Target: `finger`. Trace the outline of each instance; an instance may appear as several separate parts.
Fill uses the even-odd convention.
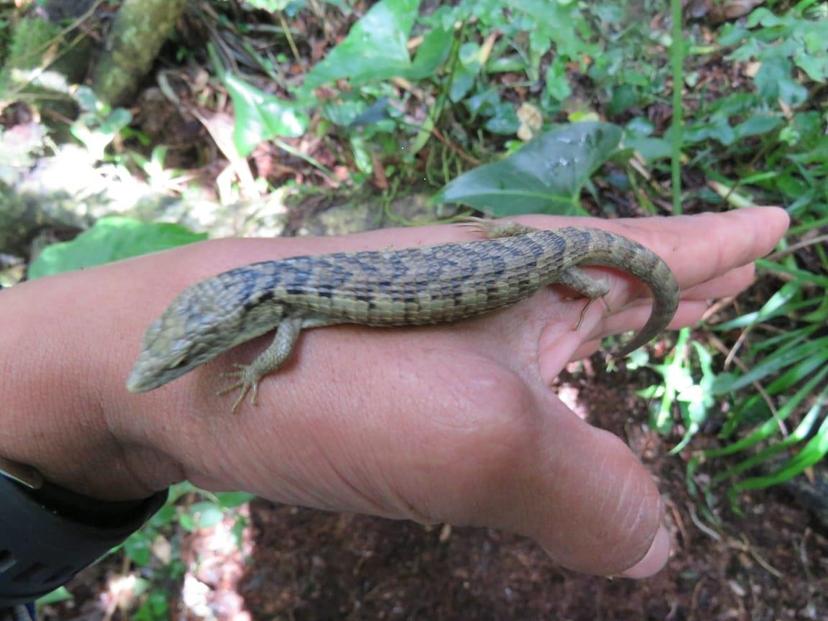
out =
[[[709,306],[709,300],[738,294],[752,283],[755,272],[754,266],[750,264],[733,270],[720,277],[711,280],[682,293],[682,301],[669,327],[675,329],[695,324],[700,320]],[[640,299],[615,312],[609,314],[601,321],[597,322],[589,333],[592,338],[605,336],[639,329],[646,323],[652,308],[652,303],[646,299]]]
[[[572,353],[571,360],[574,361],[590,357],[597,351],[601,349],[602,343],[601,339],[592,339],[585,342]]]
[[[651,476],[621,440],[607,432],[590,426],[552,398],[540,396],[539,408],[546,412],[524,450],[522,459],[497,493],[500,497],[500,506],[507,509],[499,526],[525,533],[537,540],[556,561],[569,568],[593,574],[616,575],[634,568],[633,576],[649,575],[664,566],[668,551],[663,536],[656,542],[662,518],[662,501]]]
[[[569,362],[586,358],[602,348],[602,339],[608,336],[640,329],[646,322],[652,309],[648,303],[629,307],[597,322],[585,320],[577,332],[565,324],[559,323],[550,323],[541,334],[538,346],[538,366],[542,381],[547,384],[551,383]],[[670,328],[676,329],[697,323],[709,307],[706,301],[682,301],[670,324]]]
[[[646,323],[651,310],[645,305],[627,308],[608,317],[596,327],[597,333],[591,333],[592,338],[618,334],[632,330],[638,330]],[[676,329],[692,325],[699,321],[709,306],[706,301],[688,301],[680,303],[678,310],[668,326],[672,329]]]
[[[755,271],[753,264],[749,264],[730,271],[724,275],[682,292],[682,301],[669,326],[674,329],[691,325],[699,321],[709,306],[708,301],[717,298],[735,295],[746,288],[752,283]],[[599,309],[594,312],[603,312],[602,316],[583,323],[581,336],[587,339],[600,339],[606,336],[640,329],[646,322],[652,310],[652,301],[647,298],[641,298],[617,310],[608,313],[603,309]],[[561,353],[556,359],[546,361],[545,366],[552,368],[557,364],[565,364],[567,360],[579,359],[592,354],[593,349],[573,341],[567,351]],[[546,344],[542,350],[555,348],[561,344],[555,342]],[[562,359],[564,354],[571,357],[567,359]],[[553,377],[554,372],[550,370],[548,374]]]
[[[610,220],[529,216],[520,219],[522,223],[547,228],[579,225],[603,229],[623,235],[641,243],[663,258],[671,268],[682,289],[700,284],[750,262],[770,252],[787,229],[789,222],[788,214],[780,208],[756,207],[721,213],[706,213],[689,216],[662,217]]]
[[[751,263],[729,271],[723,275],[690,288],[681,292],[681,299],[685,301],[699,301],[738,295],[753,283],[755,276],[755,265]],[[628,307],[641,306],[648,306],[652,304],[648,297],[633,300],[627,304]]]
[[[755,265],[751,263],[732,270],[721,276],[690,288],[682,292],[682,300],[706,300],[737,295],[753,283],[755,276]]]

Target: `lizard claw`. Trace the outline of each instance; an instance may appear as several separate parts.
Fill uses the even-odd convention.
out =
[[[231,409],[232,413],[237,414],[239,408],[247,394],[251,391],[251,402],[254,407],[257,403],[259,378],[255,376],[249,365],[235,364],[236,371],[227,372],[220,374],[224,377],[237,378],[236,382],[220,390],[216,394],[219,396],[225,395],[236,390],[241,390]]]
[[[487,237],[492,225],[492,221],[488,219],[474,216],[466,216],[454,224],[460,227],[466,228],[479,235]]]
[[[609,304],[606,300],[605,296],[601,296],[600,298],[588,298],[586,303],[581,311],[580,316],[574,330],[578,331],[585,317],[588,310],[593,302],[594,302],[598,299],[600,299],[605,308],[607,312],[611,314],[612,310]]]

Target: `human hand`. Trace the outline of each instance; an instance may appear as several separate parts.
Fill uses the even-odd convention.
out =
[[[473,238],[457,226],[377,231],[342,238],[219,240],[14,287],[0,296],[0,322],[9,329],[0,335],[0,390],[9,397],[1,428],[0,455],[37,466],[49,480],[104,498],[138,498],[183,478],[210,489],[243,489],[280,502],[423,521],[498,527],[532,536],[562,565],[590,573],[644,576],[658,570],[666,560],[668,545],[661,523],[661,500],[649,475],[619,438],[586,424],[557,399],[548,386],[567,362],[595,351],[602,337],[642,326],[649,312],[644,290],[625,275],[595,268],[611,282],[606,306],[592,303],[575,331],[585,301],[565,299],[552,287],[513,307],[482,318],[450,325],[405,329],[377,329],[347,326],[305,331],[291,362],[261,383],[258,407],[244,406],[239,416],[229,416],[229,400],[216,397],[220,374],[237,362],[249,362],[265,345],[260,338],[150,394],[128,394],[123,385],[146,327],[185,285],[237,265],[289,255],[428,244]],[[748,209],[724,214],[614,221],[540,217],[520,218],[527,225],[551,228],[574,224],[606,228],[641,242],[668,261],[682,289],[682,302],[671,327],[692,324],[703,314],[708,299],[736,293],[752,281],[752,260],[770,251],[788,224],[782,210]]]

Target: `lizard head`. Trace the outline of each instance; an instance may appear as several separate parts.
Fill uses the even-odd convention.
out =
[[[211,359],[223,351],[221,342],[212,343],[209,341],[221,341],[220,337],[211,339],[207,335],[212,334],[221,337],[214,332],[205,332],[198,335],[192,335],[192,327],[187,325],[186,319],[177,315],[169,310],[151,324],[144,337],[142,350],[127,381],[127,389],[131,392],[144,392],[168,383]]]
[[[161,316],[150,325],[145,334],[141,352],[125,385],[130,392],[145,392],[161,386],[185,374],[196,367],[209,361],[234,345],[233,335],[238,333],[239,313],[209,301],[215,298],[204,293],[201,286],[197,285],[182,292],[164,312]]]
[[[127,381],[127,389],[131,392],[145,392],[161,386],[185,374],[233,347],[273,329],[278,325],[282,312],[281,306],[263,301],[263,292],[251,296],[250,291],[256,283],[250,268],[239,268],[195,284],[184,290],[146,331],[141,352]]]

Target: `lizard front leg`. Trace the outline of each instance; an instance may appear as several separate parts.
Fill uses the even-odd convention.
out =
[[[279,323],[273,340],[269,347],[248,365],[236,364],[237,370],[223,375],[238,379],[235,383],[218,392],[220,396],[240,388],[240,393],[233,405],[231,411],[235,414],[248,392],[252,391],[251,404],[256,404],[259,383],[263,377],[277,370],[287,360],[294,348],[303,327],[307,327],[302,316],[286,317]]]

